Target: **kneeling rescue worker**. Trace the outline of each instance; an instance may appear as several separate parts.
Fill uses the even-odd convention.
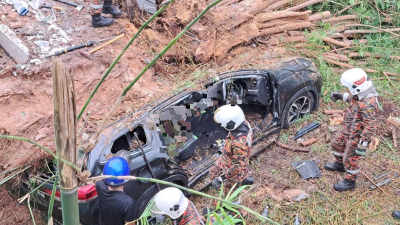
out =
[[[361,157],[365,156],[367,147],[375,131],[375,122],[377,113],[379,106],[377,97],[378,95],[371,81],[367,76],[364,70],[358,68],[354,68],[344,72],[341,77],[341,84],[347,87],[351,94],[347,93],[333,92],[330,97],[335,101],[342,100],[351,103],[345,110],[344,117],[342,124],[342,128],[337,134],[331,144],[334,155],[337,160],[333,163],[326,163],[325,170],[334,171],[347,172],[344,180],[334,185],[334,189],[338,191],[346,191],[356,188],[355,182],[360,169],[359,162]]]
[[[228,193],[231,187],[237,182],[236,188],[247,182],[251,184],[254,182],[252,177],[249,177],[249,163],[252,141],[252,130],[248,121],[246,121],[242,109],[236,105],[224,105],[216,110],[214,114],[214,121],[221,124],[222,127],[229,131],[228,135],[225,141],[225,146],[223,147],[222,154],[216,161],[214,165],[210,168],[209,173],[212,183],[215,188],[219,188],[224,181],[225,193]]]
[[[192,201],[191,201],[185,197],[181,190],[173,187],[169,187],[163,190],[162,190],[156,194],[154,198],[154,202],[151,208],[152,213],[165,215],[176,221],[180,225],[205,225],[205,220],[199,213]],[[214,223],[214,219],[210,217],[210,224]]]
[[[134,219],[135,208],[135,204],[133,199],[125,193],[123,189],[124,185],[129,180],[124,180],[108,178],[107,179],[101,180],[96,181],[96,190],[98,194],[99,200],[99,225],[116,225],[133,224]],[[122,176],[130,176],[130,171],[129,166],[127,162],[124,158],[120,157],[115,157],[107,161],[103,169],[103,175]]]

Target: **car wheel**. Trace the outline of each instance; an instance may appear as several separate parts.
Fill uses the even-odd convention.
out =
[[[309,91],[305,91],[299,94],[300,93],[298,93],[291,98],[285,107],[282,114],[283,120],[282,119],[283,124],[282,128],[287,129],[299,119],[306,115],[311,113],[313,109],[314,102],[314,98],[313,94]]]

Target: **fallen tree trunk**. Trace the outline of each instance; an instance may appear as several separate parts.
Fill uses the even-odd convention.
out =
[[[278,1],[272,4],[265,9],[269,11],[270,11],[280,8],[285,5],[291,2],[291,0],[280,0],[282,1]]]
[[[385,57],[378,54],[368,53],[369,52],[363,53],[362,57],[360,53],[356,52],[347,52],[349,58],[366,57],[382,58]],[[400,60],[400,56],[398,56],[390,55],[389,58],[393,59]]]
[[[364,45],[368,44],[368,41],[364,39],[360,39],[356,41],[352,40],[344,40],[344,42],[352,46],[360,44],[358,45]]]
[[[312,15],[308,18],[308,21],[317,22],[321,21],[322,19],[329,18],[331,16],[331,12],[329,11],[325,11],[321,13],[317,13]]]
[[[302,12],[280,11],[273,12],[261,13],[259,14],[254,17],[257,22],[260,23],[264,23],[271,20],[281,19],[282,18],[289,19],[292,17],[305,20],[309,18],[309,16],[312,11],[310,10]]]
[[[357,15],[344,15],[346,16],[342,16],[334,17],[322,20],[325,23],[329,23],[341,21],[350,20],[355,20],[357,19]]]
[[[312,0],[308,1],[298,5],[285,9],[285,11],[294,11],[305,8],[306,7],[310,5],[311,5],[324,1],[322,0]]]
[[[354,68],[355,66],[345,63],[340,62],[324,57],[324,60],[329,63],[343,67],[348,68]],[[374,69],[372,69],[365,68],[363,69],[367,72],[374,73],[380,72]],[[400,76],[400,74],[398,74],[390,72],[384,72],[388,75],[393,76]]]
[[[400,28],[393,28],[395,29],[390,29],[374,30],[345,30],[344,33],[345,35],[352,34],[363,34],[378,33],[387,32],[400,31]]]
[[[276,141],[276,145],[279,147],[289,150],[292,150],[294,152],[309,152],[310,150],[309,148],[305,148],[292,146],[286,145],[278,141]]]
[[[322,37],[322,40],[325,42],[340,46],[345,47],[350,47],[350,44],[343,42],[338,41],[334,39],[326,37]]]
[[[286,24],[281,26],[273,27],[274,28],[265,29],[261,31],[259,36],[273,34],[287,31],[291,30],[295,30],[307,28],[312,27],[313,25],[312,23],[308,21],[303,21],[305,22],[299,22],[290,24]]]
[[[329,53],[325,53],[322,55],[327,56],[331,56],[336,58],[340,60],[341,61],[349,62],[351,60],[345,55],[337,54]]]

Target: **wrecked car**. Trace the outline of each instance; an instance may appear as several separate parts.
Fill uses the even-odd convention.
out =
[[[187,90],[168,98],[159,100],[146,106],[139,111],[139,116],[129,115],[113,123],[104,130],[89,153],[82,154],[83,166],[82,170],[89,170],[92,176],[98,176],[102,174],[103,167],[109,158],[118,155],[126,158],[130,165],[131,175],[152,178],[151,168],[156,178],[199,190],[206,188],[211,183],[206,178],[209,168],[221,154],[219,150],[223,145],[223,141],[227,135],[227,131],[213,121],[213,113],[220,106],[227,104],[238,104],[243,110],[247,119],[250,123],[253,131],[252,157],[266,150],[273,142],[273,136],[277,136],[282,129],[287,129],[300,118],[316,110],[319,105],[322,83],[322,79],[314,64],[310,60],[303,58],[294,58],[275,65],[273,68],[257,69],[247,69],[222,73],[204,85],[204,89],[196,91]],[[78,194],[80,217],[82,224],[97,224],[97,206],[98,202],[96,190],[94,184],[79,186]],[[136,217],[140,217],[150,199],[157,193],[158,187],[153,183],[131,180],[124,186],[124,191],[136,201],[137,210]],[[47,212],[53,185],[49,182],[39,190],[36,199],[39,208]],[[25,192],[51,177],[50,173],[41,173],[34,176],[30,174],[30,180],[34,177],[36,182],[32,187],[28,175],[22,183],[22,188]],[[56,224],[61,224],[61,207],[59,190],[56,191],[53,215]],[[148,166],[143,158],[135,133],[136,133],[151,167]],[[55,172],[56,168],[52,163],[48,163],[47,168]],[[161,184],[161,188],[167,187]]]

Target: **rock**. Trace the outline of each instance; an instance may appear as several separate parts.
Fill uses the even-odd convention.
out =
[[[291,190],[287,190],[283,192],[284,197],[288,200],[291,201],[300,201],[304,199],[309,197],[309,194],[300,189],[293,189]]]
[[[341,116],[334,116],[330,118],[329,119],[329,124],[330,126],[341,125],[344,119],[344,117],[340,115]]]
[[[35,137],[35,141],[37,141],[44,138],[45,137],[47,136],[44,134],[40,134]]]
[[[329,131],[334,133],[335,132],[339,130],[339,127],[337,126],[328,126]]]
[[[83,133],[82,136],[82,141],[87,141],[89,137],[90,136],[86,133]]]
[[[13,22],[15,23],[11,23],[10,26],[11,29],[14,29],[22,27],[23,23],[22,25],[22,22]]]
[[[41,47],[48,47],[50,44],[51,43],[47,41],[43,41],[40,40],[38,41],[33,42],[38,46]]]
[[[296,140],[297,144],[299,144],[305,141],[303,138],[300,138]]]
[[[380,139],[375,137],[374,136],[369,144],[368,149],[369,147],[369,150],[373,151],[377,149],[378,144],[379,146],[380,140]]]

